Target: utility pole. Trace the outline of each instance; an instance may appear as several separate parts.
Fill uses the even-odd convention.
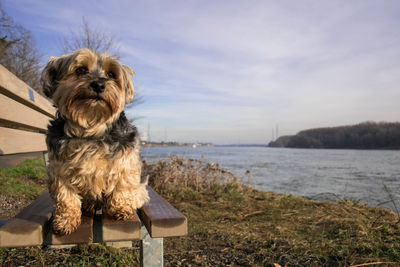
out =
[[[147,135],[149,144],[151,141],[150,129],[150,125],[148,123]]]
[[[272,132],[271,130],[272,134],[271,135],[272,141],[275,141],[274,134],[274,128],[273,127],[271,128]]]

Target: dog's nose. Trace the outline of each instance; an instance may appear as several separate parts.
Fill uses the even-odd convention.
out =
[[[91,87],[94,92],[99,93],[103,93],[105,89],[105,83],[102,81],[93,81],[89,86]]]

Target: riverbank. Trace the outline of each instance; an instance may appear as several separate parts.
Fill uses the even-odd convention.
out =
[[[263,192],[248,187],[239,182],[229,171],[221,169],[218,165],[190,159],[171,158],[150,164],[144,164],[143,175],[150,175],[149,184],[188,218],[189,234],[185,237],[164,239],[165,262],[166,266],[190,265],[195,266],[255,266],[275,264],[293,266],[345,266],[370,262],[400,262],[400,225],[399,218],[394,212],[384,209],[368,207],[358,202],[344,201],[337,203],[309,201],[295,196]],[[117,250],[103,245],[81,246],[71,249],[55,250],[47,248],[9,249],[0,249],[0,266],[36,264],[40,266],[73,265],[106,266],[110,265],[123,266],[137,264],[139,256],[138,242],[134,242],[134,248]],[[25,163],[13,170],[0,170],[0,195],[10,198],[32,198],[31,189],[34,194],[40,194],[35,188],[45,189],[43,166],[41,159],[34,162]],[[15,214],[15,209],[1,210],[4,214]]]

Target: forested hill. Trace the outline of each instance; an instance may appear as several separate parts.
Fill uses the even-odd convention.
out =
[[[400,123],[398,122],[393,123],[383,122],[376,123],[374,122],[366,122],[351,126],[347,126],[324,128],[311,129],[302,131],[292,136],[284,136],[280,137],[275,141],[269,143],[269,147],[311,148],[337,148],[360,149],[400,149]]]

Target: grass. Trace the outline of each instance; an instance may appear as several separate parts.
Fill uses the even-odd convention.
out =
[[[111,247],[107,247],[103,244],[99,244],[97,245],[79,245],[70,249],[43,249],[36,247],[26,248],[0,249],[0,266],[131,266],[135,266],[139,261],[138,248],[132,249],[116,249]]]
[[[34,197],[39,195],[44,191],[46,186],[44,161],[42,157],[38,157],[33,159],[27,160],[20,164],[14,168],[6,169],[0,169],[0,195],[8,195],[26,197]]]
[[[371,262],[400,262],[400,228],[399,217],[393,212],[385,209],[368,207],[359,202],[351,201],[343,201],[339,203],[309,201],[295,196],[263,192],[244,186],[228,171],[222,169],[217,165],[207,163],[203,160],[192,160],[172,157],[152,164],[144,164],[143,174],[149,177],[149,183],[174,206],[188,218],[189,234],[185,237],[164,239],[165,262],[167,266],[187,265],[198,266],[271,266],[274,262],[286,266],[346,266]],[[28,265],[51,266],[57,263],[62,265],[97,266],[116,266],[137,265],[139,255],[138,242],[134,242],[134,248],[117,250],[103,245],[79,246],[73,249],[53,250],[47,248],[7,249],[0,249],[0,265]],[[37,162],[30,166],[40,173],[41,163]],[[22,172],[21,179],[26,179],[26,173]],[[31,181],[42,181],[36,178]]]

